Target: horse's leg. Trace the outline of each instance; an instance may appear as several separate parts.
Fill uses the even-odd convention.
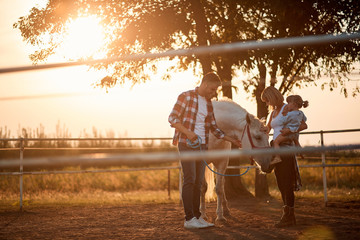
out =
[[[231,216],[230,211],[228,207],[228,202],[226,197],[225,190],[223,192],[223,212],[225,216]],[[223,186],[222,188],[225,189],[225,179],[224,177]]]
[[[217,207],[216,211],[217,215],[216,221],[227,221],[223,213],[223,203],[225,194],[224,191],[224,176],[218,175],[217,173],[216,178],[216,188],[215,186],[217,197]],[[217,172],[222,173],[226,171],[222,169],[223,165],[223,164],[220,163],[223,161],[219,161],[216,163],[214,163]]]
[[[224,183],[223,185],[224,178],[223,176],[217,175],[216,189],[217,199],[217,207],[216,211],[217,215],[216,221],[227,221],[225,217],[224,218],[223,210],[224,192]]]
[[[225,192],[225,177],[220,175],[217,175],[217,181],[216,190],[218,198],[218,203],[217,210],[218,220],[225,221],[227,219],[223,216],[231,216],[230,211],[228,205],[228,203]],[[217,171],[221,174],[225,175],[226,169],[228,165],[228,160],[224,161],[224,160],[217,164]]]

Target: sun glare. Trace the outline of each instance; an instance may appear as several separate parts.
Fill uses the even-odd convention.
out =
[[[101,58],[103,54],[101,50],[105,43],[105,35],[99,19],[95,16],[90,16],[86,17],[80,17],[72,21],[68,25],[68,29],[67,34],[64,38],[63,44],[60,46],[59,53],[64,57],[70,59],[76,59],[92,57],[93,58]]]

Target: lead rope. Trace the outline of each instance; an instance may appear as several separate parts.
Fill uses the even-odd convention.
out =
[[[192,143],[189,139],[185,140],[187,141],[187,145],[191,148],[195,149],[199,148],[201,152],[202,151],[201,144],[202,144],[202,140],[201,140],[200,136],[197,135],[197,139],[193,142]],[[218,175],[223,176],[241,176],[245,174],[249,171],[250,168],[248,166],[245,172],[240,174],[224,174],[217,172],[210,167],[207,162],[203,159],[204,162],[209,170]]]

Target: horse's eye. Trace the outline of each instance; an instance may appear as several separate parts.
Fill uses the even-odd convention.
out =
[[[261,141],[261,136],[259,135],[254,136],[255,139],[259,141],[260,139]]]

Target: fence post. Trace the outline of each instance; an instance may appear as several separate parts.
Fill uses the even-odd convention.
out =
[[[180,163],[179,166],[179,204],[182,205],[182,168]]]
[[[170,184],[171,186],[170,182],[170,178],[171,180],[170,175],[170,171],[168,168],[168,199],[170,200],[171,199],[171,195],[170,190],[171,192]]]
[[[324,151],[321,155],[322,159],[323,171],[323,181],[324,197],[324,204],[326,208],[328,200],[327,195],[327,180],[326,175],[325,158],[325,154]],[[324,144],[323,130],[320,131],[321,141],[321,145],[323,148]]]
[[[23,161],[24,145],[24,140],[21,136],[20,141],[20,173],[20,181],[19,179],[20,187],[20,199],[19,203],[20,207],[20,211],[24,210],[23,209]]]

